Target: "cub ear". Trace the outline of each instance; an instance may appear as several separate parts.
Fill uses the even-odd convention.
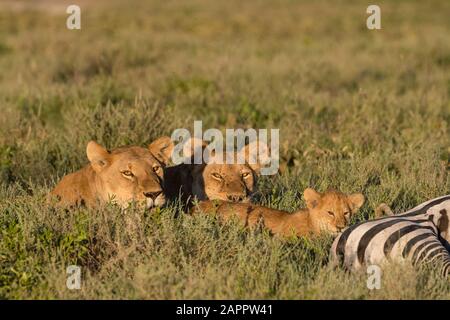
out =
[[[255,140],[251,142],[245,146],[240,150],[239,149],[239,154],[243,155],[245,161],[252,169],[254,171],[258,174],[260,173],[260,168],[270,163],[269,147],[264,142]]]
[[[311,188],[308,188],[304,190],[304,197],[308,208],[311,209],[315,208],[320,202],[321,200],[322,194],[318,192]]]
[[[169,164],[169,161],[172,155],[173,150],[174,148],[174,144],[170,137],[166,136],[162,136],[151,143],[148,147],[150,151],[158,160],[166,165]]]
[[[90,141],[87,145],[86,152],[88,158],[93,168],[97,173],[109,165],[110,161],[110,154],[107,149],[100,145],[94,141]]]
[[[349,200],[352,206],[352,211],[355,212],[364,204],[365,200],[365,198],[363,194],[359,193],[355,193],[348,196],[348,200]]]

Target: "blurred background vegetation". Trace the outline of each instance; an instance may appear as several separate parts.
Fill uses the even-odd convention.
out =
[[[367,1],[296,1],[292,0],[212,1],[137,1],[75,1],[81,7],[81,30],[66,29],[66,7],[74,1],[38,0],[0,1],[0,298],[411,298],[448,298],[449,284],[425,272],[393,270],[383,289],[375,294],[366,290],[364,276],[347,274],[340,270],[328,270],[326,265],[330,239],[279,241],[264,233],[250,234],[234,226],[221,226],[211,219],[173,218],[174,208],[165,209],[153,216],[135,210],[125,214],[110,206],[96,212],[82,209],[67,214],[45,206],[43,197],[60,177],[86,164],[85,145],[91,138],[111,148],[126,144],[144,145],[158,136],[180,127],[192,128],[194,120],[202,120],[205,128],[280,128],[281,174],[261,179],[261,204],[290,211],[304,205],[300,194],[308,185],[322,191],[332,186],[346,192],[364,192],[367,201],[357,220],[371,218],[376,205],[385,201],[398,213],[430,198],[449,193],[450,129],[450,2],[443,0],[420,1],[381,1],[382,31],[366,29]],[[65,267],[71,263],[84,266],[86,280],[82,290],[73,293],[65,288]]]

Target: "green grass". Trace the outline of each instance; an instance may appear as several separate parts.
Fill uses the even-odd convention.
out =
[[[331,238],[279,240],[262,231],[249,232],[234,224],[223,225],[208,217],[175,216],[175,204],[152,215],[133,208],[125,213],[110,205],[98,210],[79,209],[67,212],[46,206],[45,195],[62,176],[86,164],[85,145],[91,138],[111,148],[126,144],[143,145],[179,127],[193,128],[193,120],[203,120],[204,128],[280,128],[281,148],[281,174],[260,180],[261,204],[290,211],[303,205],[302,192],[308,186],[323,191],[332,186],[346,192],[363,192],[367,200],[355,221],[372,218],[374,206],[386,201],[397,213],[431,198],[449,193],[450,129],[450,3],[443,1],[381,1],[382,31],[368,31],[365,26],[367,2],[361,1],[205,1],[133,1],[82,2],[82,31],[72,31],[65,29],[65,6],[46,0],[48,10],[27,0],[23,9],[5,4],[0,12],[0,262],[0,299],[163,298],[362,299],[449,299],[450,283],[430,270],[417,271],[407,266],[394,266],[384,271],[381,290],[368,291],[365,274],[350,274],[327,266]],[[83,267],[82,290],[67,290],[65,268],[73,263]]]

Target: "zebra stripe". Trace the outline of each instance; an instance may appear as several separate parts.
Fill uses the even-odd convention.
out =
[[[412,247],[422,240],[432,237],[434,237],[434,234],[421,233],[407,243],[403,250],[402,255],[403,258],[407,258],[408,257]]]
[[[357,269],[364,265],[373,264],[381,264],[394,260],[410,260],[415,266],[427,262],[442,262],[442,273],[447,277],[450,272],[450,253],[445,247],[449,245],[450,231],[447,213],[450,209],[450,194],[425,202],[402,214],[366,221],[347,228],[334,240],[330,253],[332,262],[339,262],[349,269]]]
[[[413,232],[414,231],[422,229],[423,227],[419,225],[406,225],[408,226],[402,228],[396,232],[390,235],[388,239],[386,241],[384,245],[383,251],[386,256],[389,256],[395,244],[404,236]],[[425,227],[432,231],[433,231],[433,229],[429,227]]]
[[[447,200],[450,200],[450,194],[446,196],[441,197],[434,199],[433,199],[418,206],[408,211],[401,215],[404,216],[408,216],[408,217],[417,215],[424,214],[426,213],[428,209],[441,203]]]

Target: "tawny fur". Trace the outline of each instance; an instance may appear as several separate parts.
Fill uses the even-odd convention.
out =
[[[361,194],[346,195],[338,191],[330,190],[322,194],[309,188],[304,191],[304,196],[307,204],[307,208],[299,210],[293,213],[250,204],[238,203],[233,203],[222,201],[204,201],[200,203],[192,209],[191,213],[196,214],[215,214],[225,221],[231,219],[236,218],[245,226],[253,227],[260,223],[274,234],[281,236],[306,236],[317,235],[321,233],[336,233],[340,231],[349,224],[351,216],[355,214],[364,202],[364,196]]]
[[[99,198],[101,198],[100,192],[101,188],[101,184],[96,173],[90,165],[89,165],[79,170],[65,176],[61,180],[50,193],[62,206],[77,206],[82,205],[91,206],[91,207],[96,205]]]
[[[375,210],[375,218],[379,218],[385,216],[393,216],[394,214],[392,210],[387,204],[383,203],[381,203]]]
[[[250,202],[252,196],[256,191],[256,184],[260,173],[261,163],[251,164],[247,162],[249,153],[252,148],[257,148],[257,144],[253,143],[245,146],[243,150],[233,153],[236,159],[238,152],[245,152],[245,163],[241,164],[212,163],[190,164],[181,164],[174,166],[165,168],[165,184],[164,191],[168,199],[178,199],[181,197],[182,204],[186,205],[186,209],[190,207],[193,199],[202,200],[220,200],[238,202]],[[201,141],[200,147],[204,148],[205,144]],[[191,154],[195,153],[192,149]]]
[[[198,165],[181,164],[176,166],[165,168],[165,186],[164,191],[168,199],[178,199],[181,195],[181,201],[189,206],[192,200],[219,200],[241,202],[249,202],[252,196],[256,191],[256,182],[259,174],[250,167],[244,164],[240,165],[236,164],[231,165],[223,164],[212,164],[206,165],[202,164]]]
[[[123,207],[128,206],[130,202],[135,201],[150,207],[164,205],[165,197],[162,191],[164,176],[164,167],[168,162],[173,146],[169,137],[161,137],[145,148],[134,146],[118,148],[110,152],[98,144],[92,141],[88,144],[86,152],[90,163],[83,168],[62,178],[62,179],[50,193],[50,201],[56,199],[58,205],[66,207],[83,205],[94,207],[102,203],[112,201]]]

